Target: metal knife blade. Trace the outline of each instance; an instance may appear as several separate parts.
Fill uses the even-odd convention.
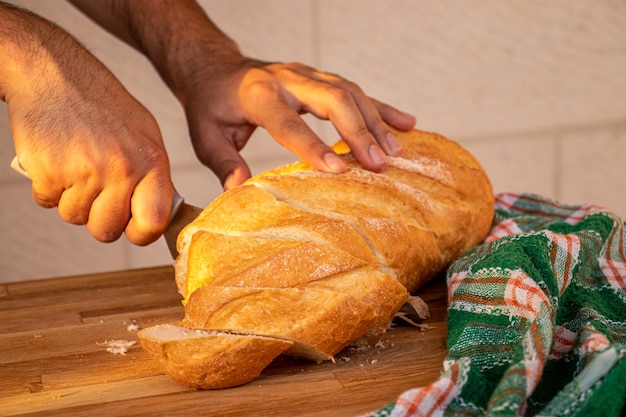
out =
[[[181,230],[195,219],[201,213],[202,209],[193,205],[185,203],[182,197],[175,194],[174,197],[169,223],[164,233],[164,237],[172,258],[176,259],[178,255],[176,244],[177,238]]]
[[[177,237],[180,232],[186,225],[190,223],[199,215],[202,210],[201,208],[185,203],[183,198],[175,193],[173,198],[172,207],[169,222],[166,230],[164,233],[164,238],[173,259],[177,259],[178,253],[176,246]],[[26,178],[30,178],[28,174],[21,166],[16,155],[10,163],[11,168]]]

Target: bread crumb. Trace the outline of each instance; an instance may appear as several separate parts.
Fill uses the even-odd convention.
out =
[[[135,332],[139,330],[139,325],[135,324],[137,323],[133,323],[127,326],[127,331],[131,332]]]
[[[106,348],[106,351],[113,354],[118,354],[125,355],[129,347],[133,346],[138,342],[129,340],[106,340],[103,342],[95,342],[100,347]]]

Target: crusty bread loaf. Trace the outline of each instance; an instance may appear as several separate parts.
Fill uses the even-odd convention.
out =
[[[177,244],[180,254],[175,265],[177,286],[184,298],[185,314],[183,327],[247,335],[258,346],[257,336],[289,341],[291,345],[271,351],[276,355],[284,353],[316,360],[329,359],[351,341],[369,332],[384,332],[388,323],[411,293],[440,273],[456,258],[479,243],[487,233],[493,217],[493,193],[488,178],[475,158],[457,144],[437,134],[415,131],[395,133],[404,148],[403,157],[389,157],[389,167],[378,173],[365,170],[351,157],[345,144],[341,142],[334,146],[351,168],[344,174],[332,174],[316,171],[302,161],[261,173],[240,186],[223,193],[180,233]],[[219,361],[205,353],[205,337],[185,339],[185,349],[196,343],[198,354],[187,369],[182,363],[171,364],[173,356],[163,354],[168,336],[161,336],[156,348],[146,349],[161,360],[166,372],[189,385],[205,388],[222,388],[228,377],[222,375],[216,384],[193,373],[206,372]],[[161,331],[150,333],[150,340],[155,340]],[[256,369],[248,375],[252,380],[258,373]],[[243,375],[244,369],[228,368]]]

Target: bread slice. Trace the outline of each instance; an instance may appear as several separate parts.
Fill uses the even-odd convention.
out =
[[[301,210],[293,206],[280,201],[273,195],[251,185],[241,185],[228,191],[218,198],[191,224],[189,228],[179,235],[178,243],[180,251],[185,251],[191,237],[197,230],[201,230],[228,235],[244,235],[269,238],[287,238],[295,240],[311,240],[335,245],[341,249],[367,261],[372,259],[369,249],[349,225],[344,222]]]
[[[368,333],[373,334],[383,334],[387,329],[388,325],[396,313],[409,298],[406,288],[390,275],[382,272],[378,267],[369,265],[362,268],[349,271],[314,281],[301,286],[298,288],[315,288],[338,292],[349,295],[371,306],[374,311],[375,319]]]
[[[180,256],[176,263],[176,280],[180,293],[186,298],[197,288],[210,282],[218,276],[224,279],[224,269],[228,276],[235,276],[234,270],[244,270],[245,259],[257,259],[256,264],[264,264],[260,260],[270,256],[270,246],[274,247],[273,254],[283,258],[274,260],[273,266],[280,262],[293,265],[297,263],[289,256],[295,256],[301,262],[303,258],[298,254],[316,248],[316,257],[307,259],[315,263],[319,274],[321,266],[327,266],[328,261],[355,269],[366,263],[377,263],[377,259],[361,235],[354,228],[344,221],[304,211],[276,199],[274,195],[248,184],[227,191],[219,197],[191,224],[180,233],[177,243]],[[283,269],[282,275],[303,277],[307,271],[291,271]],[[323,276],[334,274],[340,270],[328,270]],[[299,246],[291,255],[287,252]],[[259,276],[274,276],[268,272]],[[228,284],[213,281],[218,285]],[[280,254],[281,248],[286,253]],[[284,283],[278,286],[288,286]]]
[[[264,368],[283,352],[294,344],[288,340],[252,335],[242,335],[213,331],[196,330],[170,324],[165,324],[146,328],[139,331],[138,336],[142,348],[159,362],[161,369],[168,375],[183,385],[204,389],[218,389],[242,385],[258,377]]]
[[[288,353],[318,361],[329,359],[352,341],[362,336],[372,327],[376,320],[376,312],[370,305],[349,295],[324,289],[310,288],[253,288],[206,286],[197,289],[189,298],[185,310],[184,326],[192,328],[217,330],[277,337],[293,341],[297,344]]]
[[[271,239],[243,236],[232,236],[203,231],[198,231],[193,236],[187,256],[194,261],[188,263],[184,288],[185,294],[191,294],[198,288],[209,285],[247,287],[272,287],[279,288],[295,286],[331,275],[361,267],[367,264],[364,260],[357,258],[335,246],[310,240]]]

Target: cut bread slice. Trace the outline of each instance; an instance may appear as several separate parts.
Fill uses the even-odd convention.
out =
[[[331,219],[326,216],[304,211],[280,201],[273,195],[252,185],[243,185],[227,191],[219,197],[190,225],[179,236],[179,243],[181,251],[189,243],[192,235],[198,230],[203,230],[228,235],[241,235],[285,239],[322,241],[326,243],[335,245],[341,249],[367,261],[372,258],[369,249],[363,242],[359,242],[358,236],[348,224],[339,220]]]
[[[384,333],[396,313],[409,298],[406,288],[390,275],[382,272],[377,267],[368,264],[368,266],[307,283],[305,288],[314,288],[330,290],[349,295],[370,305],[374,310],[376,318],[369,332],[370,334]]]
[[[163,324],[139,330],[138,335],[142,348],[159,362],[161,369],[168,375],[182,384],[193,388],[210,389],[218,389],[242,385],[258,377],[262,371],[266,367],[278,356],[293,345],[289,340],[249,335],[241,335],[215,331],[196,330],[170,324]]]
[[[376,320],[376,314],[372,306],[349,295],[324,289],[308,288],[250,288],[210,286],[199,288],[191,295],[185,308],[184,326],[192,328],[209,329],[276,337],[294,341],[298,344],[287,353],[317,361],[329,359],[352,341],[366,334]]]
[[[326,260],[330,259],[337,263],[337,256],[346,259],[348,254],[358,259],[353,267],[368,263],[377,263],[378,260],[360,234],[350,225],[342,220],[304,211],[276,199],[272,194],[250,185],[244,185],[227,191],[219,197],[179,234],[177,245],[180,255],[175,264],[177,285],[180,292],[186,299],[196,287],[208,284],[211,275],[222,276],[219,266],[231,261],[239,271],[245,267],[240,261],[245,256],[239,256],[242,250],[249,249],[250,256],[254,256],[257,250],[249,245],[254,243],[253,239],[260,239],[255,243],[273,245],[272,240],[278,240],[285,250],[309,242],[328,252],[332,248],[338,252],[328,254],[323,258],[314,258],[309,260],[320,266],[326,264]],[[228,269],[228,276],[234,276],[233,269]],[[203,231],[215,234],[202,236]],[[306,250],[297,255],[299,260]]]
[[[184,286],[184,294],[191,294],[198,288],[209,285],[247,287],[273,287],[277,288],[294,286],[335,274],[364,266],[366,262],[334,246],[306,240],[269,239],[240,236],[230,236],[204,231],[199,231],[194,234],[189,251],[189,259],[194,261],[188,264]]]

